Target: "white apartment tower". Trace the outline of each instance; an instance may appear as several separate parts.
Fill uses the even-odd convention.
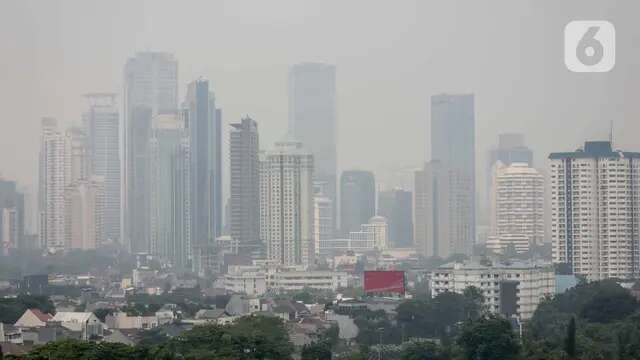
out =
[[[508,246],[515,246],[517,253],[527,252],[532,245],[542,245],[544,237],[544,177],[535,169],[524,163],[514,163],[508,166],[499,161],[494,168],[494,173],[492,181],[490,200],[491,206],[491,232],[487,247],[502,254]]]
[[[65,249],[65,206],[64,195],[70,173],[70,162],[67,158],[69,153],[68,148],[69,142],[67,136],[58,130],[56,118],[42,118],[39,169],[39,205],[40,225],[39,230],[41,247],[50,251],[59,251]]]
[[[550,193],[552,252],[554,263],[569,263],[575,274],[585,275],[590,280],[598,280],[608,278],[630,279],[636,277],[639,271],[639,237],[640,153],[613,150],[609,141],[591,141],[585,143],[585,147],[574,152],[549,154]]]
[[[286,140],[276,143],[275,149],[265,154],[261,160],[260,168],[261,212],[260,219],[261,239],[266,244],[268,259],[282,265],[300,265],[307,266],[312,263],[313,255],[313,240],[314,236],[313,225],[314,208],[313,193],[313,173],[314,165],[313,156],[302,148],[302,143],[292,140]]]

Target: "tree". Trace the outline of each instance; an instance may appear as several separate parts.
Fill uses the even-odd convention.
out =
[[[303,347],[301,354],[301,360],[331,360],[332,354],[330,347],[327,343],[321,342],[315,342],[310,344]]]
[[[508,320],[492,315],[488,315],[475,320],[469,320],[465,321],[460,335],[457,339],[458,345],[462,348],[464,355],[464,359],[471,360],[486,360],[499,359],[503,360],[518,359],[520,352],[520,346]]]
[[[100,308],[93,311],[94,315],[99,318],[101,322],[105,322],[107,316],[109,315],[113,315],[114,311],[114,309],[104,308]]]
[[[465,288],[463,292],[464,300],[464,312],[467,319],[476,319],[480,317],[483,313],[484,301],[484,297],[480,289],[473,286]]]
[[[575,317],[572,317],[567,328],[567,334],[565,340],[565,351],[570,358],[574,359],[576,355],[576,328]]]
[[[401,360],[448,360],[452,358],[442,349],[442,347],[433,342],[429,341],[413,341],[404,346],[401,353]]]

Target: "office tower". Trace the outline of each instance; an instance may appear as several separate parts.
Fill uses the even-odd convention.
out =
[[[302,143],[291,139],[286,139],[277,143],[275,149],[265,154],[260,164],[261,212],[261,237],[266,245],[268,259],[284,265],[302,265],[307,266],[312,264],[314,252],[313,247],[313,217],[314,213],[313,192],[313,179],[314,163],[313,156],[302,148]]]
[[[174,268],[184,269],[191,258],[191,174],[190,141],[189,130],[186,126],[186,111],[176,114],[161,114],[153,118],[148,152],[149,206],[149,252],[153,255],[170,262]]]
[[[545,230],[544,221],[544,177],[535,169],[524,163],[514,163],[506,165],[499,161],[495,167],[495,173],[491,190],[490,222],[491,228],[487,248],[502,253],[510,246],[514,246],[518,253],[526,252],[533,246],[543,244]]]
[[[102,207],[101,211],[103,218],[100,222],[104,232],[104,240],[115,242],[119,242],[121,234],[121,175],[119,147],[119,115],[115,100],[115,94],[105,93],[86,94],[85,96],[89,102],[89,108],[83,115],[83,119],[85,131],[90,174],[101,178],[103,190],[98,193],[103,197],[100,201]]]
[[[321,192],[316,192],[313,199],[314,201],[314,243],[315,255],[319,254],[320,249],[326,248],[325,241],[333,239],[334,232],[333,223],[333,210],[334,208],[332,200]]]
[[[160,52],[140,52],[127,61],[124,70],[124,149],[125,156],[124,175],[124,213],[123,222],[124,243],[132,252],[146,252],[148,244],[148,225],[147,170],[147,153],[152,117],[158,114],[175,112],[178,107],[178,63],[172,54]]]
[[[431,101],[431,159],[439,162],[443,173],[451,178],[451,183],[448,187],[449,194],[442,194],[456,204],[456,212],[441,215],[458,218],[447,219],[449,223],[456,226],[455,232],[450,233],[448,241],[452,243],[450,248],[461,253],[470,254],[474,245],[475,231],[475,131],[474,94],[456,95],[443,94],[432,96]]]
[[[191,142],[191,161],[192,185],[191,189],[192,245],[194,249],[193,265],[195,272],[204,273],[205,269],[204,263],[200,259],[207,254],[216,237],[220,236],[222,223],[222,200],[221,192],[222,180],[221,157],[221,111],[215,107],[215,98],[209,87],[209,82],[203,79],[199,79],[189,84],[186,99],[186,107],[188,111],[188,126],[190,130]]]
[[[80,249],[84,250],[95,249],[103,244],[105,234],[103,225],[104,215],[104,180],[100,177],[93,177],[86,179],[79,179],[68,185],[65,191],[65,249]]]
[[[65,249],[65,209],[64,194],[67,184],[69,169],[68,152],[67,148],[68,144],[66,135],[58,131],[56,119],[51,118],[42,118],[39,170],[39,205],[40,223],[39,230],[41,247],[50,251],[59,251]]]
[[[358,231],[361,224],[367,223],[368,220],[375,215],[375,182],[373,172],[365,171],[351,170],[353,171],[344,171],[341,176],[340,185],[340,224],[341,232],[344,236],[348,235],[351,231]]]
[[[262,245],[260,241],[260,195],[259,188],[260,184],[259,163],[259,140],[257,123],[249,117],[245,117],[238,123],[231,124],[230,139],[230,184],[229,217],[231,237],[238,242],[241,249],[254,250],[260,250]]]
[[[471,239],[471,225],[469,217],[472,211],[469,206],[473,202],[468,198],[471,193],[468,175],[448,168],[438,161],[432,161],[424,165],[424,169],[416,171],[415,176],[414,203],[414,238],[417,249],[426,257],[436,256],[446,258],[454,254],[466,254],[469,250],[469,239]]]
[[[336,188],[337,160],[336,107],[336,68],[332,65],[317,63],[301,63],[291,67],[289,71],[289,133],[304,144],[305,148],[314,156],[316,180],[326,182],[326,189],[325,194],[334,202],[334,216],[337,203]]]
[[[550,153],[549,160],[552,254],[554,263],[567,263],[575,274],[586,276],[588,280],[599,280],[607,278],[632,279],[638,277],[640,261],[639,250],[639,233],[640,215],[638,210],[640,191],[640,153],[613,150],[610,141],[590,141],[585,143],[584,148],[571,152]]]
[[[24,194],[20,193],[18,189],[15,181],[6,180],[0,177],[0,253],[3,248],[6,255],[9,249],[24,249],[29,247],[25,243],[25,201]]]
[[[389,233],[389,246],[397,248],[413,247],[413,205],[412,192],[401,189],[394,189],[380,192],[378,196],[378,214],[386,218],[388,223]]]
[[[524,135],[519,133],[505,133],[498,136],[498,145],[489,150],[485,181],[486,181],[486,186],[484,195],[482,199],[484,203],[482,209],[489,209],[490,203],[490,194],[493,181],[493,177],[495,173],[495,166],[499,161],[504,165],[508,166],[514,163],[523,163],[533,167],[533,151],[525,145]],[[488,220],[486,216],[479,216],[484,219],[478,219],[486,224]]]

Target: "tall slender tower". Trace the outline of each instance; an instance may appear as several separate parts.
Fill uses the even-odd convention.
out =
[[[125,159],[123,183],[124,198],[123,235],[125,244],[133,252],[148,252],[149,237],[147,232],[148,228],[148,221],[147,164],[147,145],[150,137],[152,117],[158,114],[175,112],[178,107],[178,63],[172,54],[161,52],[140,52],[127,61],[124,70],[124,147]]]
[[[289,73],[289,133],[304,144],[305,148],[314,156],[316,180],[325,183],[325,195],[330,198],[334,205],[337,204],[336,187],[337,161],[337,131],[336,116],[337,112],[336,97],[336,66],[319,63],[301,63],[291,67]],[[333,214],[338,214],[334,209]]]
[[[107,93],[96,93],[84,95],[89,102],[89,108],[83,115],[84,124],[87,143],[89,166],[91,175],[100,177],[102,181],[102,189],[99,193],[102,197],[101,201],[102,209],[101,213],[103,217],[101,224],[103,228],[105,240],[119,242],[121,234],[121,168],[119,148],[119,115],[115,100],[115,94]]]
[[[150,241],[149,248],[151,254],[167,260],[177,269],[184,269],[192,257],[191,248],[191,178],[190,139],[186,123],[186,112],[176,114],[165,114],[157,115],[153,120],[149,150],[148,174],[149,184],[149,203],[150,214],[149,229]]]
[[[302,143],[288,139],[275,144],[276,148],[265,155],[261,163],[261,238],[266,242],[268,259],[284,265],[300,265],[307,266],[313,263],[314,249],[314,231],[313,227],[314,213],[313,190],[313,177],[314,165],[313,156],[302,148]]]
[[[199,79],[189,84],[185,104],[188,111],[188,123],[191,139],[191,167],[192,175],[191,198],[192,244],[194,250],[193,265],[195,272],[204,273],[206,265],[203,260],[216,237],[220,236],[222,227],[222,207],[221,190],[222,186],[221,149],[221,110],[216,108],[214,93],[209,90],[209,82],[203,79]]]
[[[455,232],[449,234],[448,241],[454,244],[452,248],[467,255],[471,253],[475,240],[475,127],[474,94],[453,95],[443,94],[432,96],[431,101],[431,159],[438,161],[442,169],[443,174],[450,177],[447,197],[455,201],[457,211],[441,215],[452,217],[447,221],[456,226]]]
[[[259,230],[260,226],[259,160],[259,140],[257,123],[249,117],[245,117],[238,123],[231,124],[230,139],[230,225],[232,238],[238,241],[240,247],[249,250],[260,250],[261,246]]]
[[[589,280],[599,280],[607,278],[634,279],[640,275],[640,174],[640,153],[613,150],[609,141],[587,141],[583,148],[573,152],[550,153],[549,160],[552,254],[554,263],[567,263],[575,274],[585,275]]]

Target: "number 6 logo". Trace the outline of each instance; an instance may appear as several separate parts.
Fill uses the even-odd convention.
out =
[[[568,69],[573,72],[607,72],[613,69],[615,65],[615,28],[610,22],[604,21],[571,21],[565,28],[565,64]]]

